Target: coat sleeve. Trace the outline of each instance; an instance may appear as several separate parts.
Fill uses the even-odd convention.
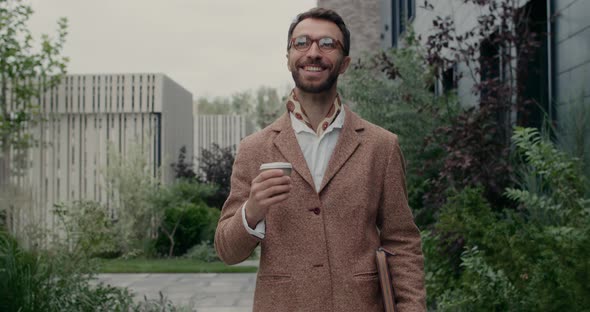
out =
[[[252,165],[255,155],[250,154],[256,152],[255,149],[249,147],[248,141],[244,140],[240,145],[233,165],[230,186],[230,193],[222,208],[221,215],[217,227],[215,235],[215,248],[220,259],[227,264],[235,264],[241,262],[250,256],[254,249],[261,240],[253,235],[249,234],[244,226],[240,209],[249,197],[251,182],[257,171]]]
[[[420,232],[414,222],[412,213],[408,205],[405,176],[405,165],[403,156],[396,137],[394,137],[394,142],[389,144],[388,162],[385,173],[379,215],[380,240],[383,247],[395,254],[388,257],[388,261],[395,295],[397,311],[401,312],[414,311],[426,311],[426,294],[424,280],[424,261],[421,246]]]

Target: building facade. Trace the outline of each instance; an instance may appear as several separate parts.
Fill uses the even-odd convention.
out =
[[[163,74],[136,74],[90,75],[66,75],[60,85],[41,96],[38,102],[43,119],[31,132],[39,144],[27,152],[25,171],[12,177],[12,184],[20,187],[22,200],[20,211],[22,215],[12,217],[13,221],[25,226],[27,222],[45,223],[49,229],[54,228],[56,220],[52,213],[54,204],[83,200],[97,201],[108,205],[114,196],[106,189],[104,181],[104,171],[109,162],[108,147],[123,157],[133,149],[140,149],[148,159],[153,175],[160,167],[164,183],[174,178],[169,164],[175,161],[182,146],[186,146],[192,158],[193,144],[192,94]],[[20,224],[13,224],[12,228],[17,232]]]
[[[558,116],[570,108],[573,102],[581,99],[586,107],[590,107],[590,53],[590,8],[590,1],[584,0],[556,0],[550,2],[550,11],[552,30],[552,47],[553,51],[552,62],[552,70],[553,84],[558,105],[556,110]]]
[[[572,102],[581,100],[590,106],[590,85],[586,82],[590,75],[590,56],[587,52],[590,48],[590,1],[580,0],[522,0],[517,3],[522,8],[526,8],[535,31],[541,35],[541,47],[531,66],[532,77],[527,77],[532,84],[526,88],[536,93],[532,95],[554,121],[569,107]],[[416,0],[381,0],[381,47],[386,48],[399,46],[405,35],[409,24],[417,35],[421,35],[423,40],[432,32],[434,17],[439,16],[448,16],[452,18],[458,34],[460,34],[472,29],[477,25],[477,19],[482,13],[478,6],[459,0],[444,0],[430,1],[434,6],[428,9],[420,3],[416,4]],[[457,92],[460,99],[467,103],[476,103],[472,91],[473,81],[465,79],[457,84]],[[458,62],[455,69],[457,76],[468,76],[466,65]]]
[[[537,100],[553,121],[570,108],[572,102],[582,101],[586,106],[590,106],[590,84],[586,82],[590,77],[590,27],[590,0],[519,0],[517,6],[527,8],[536,31],[544,35],[540,51],[531,64],[534,74],[527,79],[534,93],[529,95]],[[318,6],[332,8],[339,12],[350,26],[352,34],[354,51],[375,51],[379,47],[383,49],[394,48],[402,45],[408,29],[412,28],[417,36],[421,36],[423,43],[433,30],[433,20],[438,16],[451,18],[458,34],[476,28],[478,17],[483,13],[480,7],[462,0],[438,0],[434,1],[398,0],[363,1],[345,0],[317,0]],[[460,79],[454,87],[461,102],[468,106],[479,101],[472,91],[474,81],[469,79]],[[458,63],[453,66],[450,77],[469,77],[468,67],[463,63]]]
[[[378,13],[380,9],[380,4],[379,0],[318,0],[316,6],[335,10],[342,16],[351,33],[351,43],[350,56],[354,59],[360,58],[365,53],[377,50],[380,46],[380,25],[381,21]]]
[[[241,140],[248,135],[254,132],[254,128],[252,124],[246,116],[238,115],[205,115],[195,114],[194,155],[195,155],[194,164],[194,170],[199,171],[200,159],[202,151],[211,149],[214,143],[221,148],[231,147],[237,151]]]

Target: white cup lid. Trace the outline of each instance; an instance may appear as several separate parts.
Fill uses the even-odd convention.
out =
[[[260,166],[260,170],[273,169],[292,169],[292,167],[291,163],[283,162],[275,162],[271,163],[267,163],[263,164]]]

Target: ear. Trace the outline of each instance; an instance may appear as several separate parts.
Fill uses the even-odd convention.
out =
[[[351,61],[351,57],[349,56],[345,56],[342,62],[339,73],[342,74],[344,74],[349,66]]]

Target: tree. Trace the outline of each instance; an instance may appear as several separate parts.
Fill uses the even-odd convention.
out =
[[[123,254],[141,251],[149,253],[148,243],[157,235],[158,224],[154,220],[161,209],[153,205],[151,200],[160,185],[159,168],[155,173],[144,149],[138,145],[132,145],[124,156],[113,145],[108,144],[108,164],[104,171],[104,176],[108,193],[108,206],[114,212],[115,226]]]
[[[39,106],[35,104],[35,100],[46,91],[58,85],[61,79],[65,75],[68,58],[61,56],[67,32],[67,20],[63,18],[59,19],[56,38],[51,38],[47,35],[42,36],[39,50],[33,46],[34,40],[26,24],[33,13],[32,8],[23,1],[17,0],[0,0],[0,187],[7,186],[11,172],[11,150],[23,150],[35,143],[30,133],[31,126],[40,120]]]
[[[254,107],[254,101],[252,93],[248,91],[234,93],[231,98],[231,102],[232,112],[237,114],[249,116],[252,112]]]
[[[216,185],[219,187],[215,195],[207,199],[207,204],[212,207],[221,208],[228,196],[230,191],[230,181],[232,172],[232,168],[235,157],[235,147],[232,146],[223,148],[218,145],[213,143],[210,149],[203,149],[201,153],[199,169],[203,173],[199,175],[199,180],[208,183]]]
[[[156,248],[159,253],[165,253],[170,257],[186,252],[189,248],[203,241],[212,240],[219,214],[218,210],[207,206],[204,200],[212,196],[216,189],[215,186],[208,185],[186,180],[181,180],[169,185],[160,187],[155,193],[152,200],[152,204],[157,207],[158,213],[156,218],[159,224],[159,232],[164,235],[159,235],[156,241]]]
[[[230,99],[222,97],[215,97],[214,99],[210,100],[205,97],[201,97],[196,100],[197,110],[198,114],[207,115],[230,114],[232,109],[231,102],[230,104]]]
[[[18,208],[11,199],[15,196],[14,192],[20,188],[9,185],[14,161],[11,156],[13,152],[17,159],[25,154],[26,149],[36,142],[30,133],[31,128],[39,119],[39,107],[34,104],[37,97],[44,92],[58,84],[66,71],[67,58],[60,56],[66,36],[67,20],[62,18],[58,22],[57,38],[52,40],[46,35],[42,36],[40,47],[36,52],[33,46],[33,38],[26,24],[33,12],[31,7],[18,0],[0,0],[0,194],[7,197],[8,207],[0,208],[0,222],[7,230],[11,231],[11,220],[14,208]]]
[[[187,163],[186,156],[186,146],[182,146],[179,151],[178,162],[170,164],[174,171],[176,179],[181,179],[192,180],[196,178],[196,174],[193,170],[193,163],[189,161]]]
[[[278,92],[275,88],[267,87],[262,86],[256,92],[256,107],[255,111],[256,115],[256,122],[259,127],[263,128],[267,126],[280,116],[281,112],[281,105],[282,101],[279,97]]]
[[[437,17],[433,20],[433,31],[426,40],[427,60],[442,75],[451,65],[460,63],[466,68],[465,72],[473,84],[472,94],[478,98],[477,103],[473,103],[452,120],[450,124],[439,128],[434,132],[430,141],[433,145],[442,146],[445,151],[443,165],[437,178],[432,181],[433,191],[427,194],[426,202],[435,207],[441,207],[445,200],[445,190],[483,185],[485,197],[497,207],[508,204],[503,194],[504,189],[513,183],[513,169],[509,161],[512,128],[514,124],[527,125],[529,110],[536,100],[528,94],[527,76],[531,74],[529,65],[538,55],[541,45],[541,35],[535,27],[531,15],[532,5],[540,5],[533,0],[521,8],[519,1],[507,0],[466,0],[463,2],[479,9],[476,27],[463,32],[456,29],[453,16]],[[433,9],[433,5],[426,0],[423,5],[428,9]]]
[[[414,210],[417,224],[423,227],[433,222],[435,213],[423,205],[423,195],[428,192],[428,181],[439,173],[435,168],[424,169],[424,163],[439,159],[444,152],[439,148],[424,149],[426,138],[437,128],[447,123],[459,110],[456,96],[450,93],[443,96],[436,96],[431,87],[436,79],[432,67],[427,64],[424,50],[420,45],[412,30],[409,28],[402,47],[365,55],[351,66],[340,87],[345,102],[351,101],[355,106],[355,110],[364,118],[398,135],[406,161],[409,203]]]

